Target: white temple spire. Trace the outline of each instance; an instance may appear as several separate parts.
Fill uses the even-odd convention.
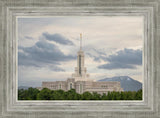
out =
[[[83,65],[85,65],[85,56],[83,51],[82,50],[82,35],[80,32],[80,49],[77,53],[77,67],[75,67],[75,73],[72,74],[72,77],[76,78],[77,80],[81,79],[86,80],[84,79],[89,78],[89,74],[87,74],[87,68]]]
[[[80,50],[82,50],[82,34],[80,32]]]

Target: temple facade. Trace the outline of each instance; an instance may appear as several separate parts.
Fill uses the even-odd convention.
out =
[[[71,89],[75,89],[77,93],[79,93],[81,94],[87,91],[91,93],[96,92],[100,94],[104,94],[103,93],[107,94],[109,90],[110,91],[123,91],[123,88],[121,88],[120,82],[110,82],[112,81],[107,82],[97,81],[89,78],[89,74],[87,72],[87,68],[85,66],[85,57],[84,53],[82,49],[82,35],[80,35],[80,49],[77,54],[77,67],[75,67],[75,71],[71,76],[70,78],[66,79],[66,81],[60,81],[46,82],[42,82],[42,87],[38,89],[40,89],[47,88],[53,90],[57,90],[61,89],[62,90],[67,91]]]

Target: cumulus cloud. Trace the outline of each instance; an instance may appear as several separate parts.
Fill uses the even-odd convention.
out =
[[[101,60],[102,60],[108,55],[106,53],[108,50],[107,51],[103,49],[99,49],[99,50],[94,48],[90,48],[89,50],[88,48],[86,55],[90,56],[88,57],[94,58],[92,59],[96,62],[101,62]]]
[[[103,65],[98,66],[98,68],[103,69],[125,69],[127,68],[132,69],[136,68],[137,65],[142,65],[142,50],[138,49],[136,50],[130,49],[128,49],[124,48],[126,49],[122,50],[119,51],[115,54],[109,56],[105,58],[102,58],[103,60],[109,62]]]
[[[69,61],[75,59],[76,57],[70,55],[66,55],[62,52],[61,51],[57,46],[48,42],[44,40],[39,40],[36,44],[30,47],[20,47],[19,45],[18,60],[18,65],[23,66],[21,65],[26,66],[43,67],[49,67],[51,70],[56,71],[65,71],[62,68],[58,67],[59,66],[61,61]]]
[[[52,41],[53,41],[60,44],[65,45],[74,45],[73,42],[66,38],[60,34],[56,33],[57,34],[50,34],[46,32],[45,32],[42,34],[47,40]]]
[[[94,61],[100,62],[101,57],[98,57],[90,53],[85,53],[92,58],[93,58]]]

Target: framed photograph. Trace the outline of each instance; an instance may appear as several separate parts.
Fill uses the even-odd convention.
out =
[[[1,77],[0,81],[0,118],[13,117],[17,118],[22,117],[30,118],[41,117],[55,118],[60,117],[101,117],[111,117],[118,118],[130,117],[143,118],[141,117],[158,118],[160,115],[159,107],[160,109],[159,93],[160,89],[159,72],[160,59],[159,48],[159,0],[148,1],[124,0],[116,1],[104,0],[98,1],[94,0],[70,1],[60,1],[56,0],[46,1],[33,0],[29,1],[8,0],[6,1],[0,1],[1,15],[1,35],[0,46],[1,44],[0,55],[1,69],[0,73]]]
[[[18,56],[18,100],[142,100],[142,81],[143,83],[142,74],[142,55],[144,35],[144,17],[139,15],[131,16],[112,16],[108,15],[106,16],[60,16],[48,17],[50,16],[42,17],[17,17]],[[81,33],[78,32],[85,32]]]

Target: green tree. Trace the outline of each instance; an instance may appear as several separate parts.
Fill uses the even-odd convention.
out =
[[[93,98],[92,94],[89,92],[84,92],[82,95],[82,100],[92,100]]]
[[[76,92],[75,89],[70,89],[72,90],[67,91],[65,94],[67,100],[75,100],[79,97],[78,96]]]
[[[125,98],[125,93],[123,92],[121,92],[120,95],[120,100],[124,100],[125,99],[124,96]]]
[[[24,100],[25,99],[24,90],[25,89],[19,89],[18,92],[18,100]]]
[[[37,100],[51,100],[51,90],[47,88],[43,88],[37,95]]]
[[[30,88],[27,90],[22,89],[18,90],[18,99],[21,100],[36,100],[36,97],[39,92],[39,90],[35,88]]]
[[[142,100],[142,89],[136,92],[137,91],[129,91],[119,92],[111,91],[113,92],[108,92],[106,96],[106,94],[101,95],[95,92],[91,93],[89,92],[85,92],[82,94],[80,94],[76,93],[75,89],[72,89],[68,91],[58,90],[51,90],[47,88],[45,88],[40,91],[38,89],[34,88],[30,88],[27,90],[22,89],[18,90],[18,100],[50,100]]]
[[[135,95],[135,99],[138,100],[142,100],[142,89],[141,89],[137,91]]]
[[[51,95],[51,100],[64,100],[65,98],[65,92],[62,90],[53,90],[52,89],[51,93],[50,97]]]
[[[101,95],[101,100],[108,100],[108,97],[104,92],[102,96]]]
[[[29,88],[28,91],[28,99],[32,100],[36,100],[37,96],[37,95],[39,92],[39,90],[35,88]]]
[[[108,96],[108,100],[112,100],[112,92],[109,91],[107,95]]]
[[[101,96],[101,95],[96,92],[93,92],[93,100],[100,100]]]

